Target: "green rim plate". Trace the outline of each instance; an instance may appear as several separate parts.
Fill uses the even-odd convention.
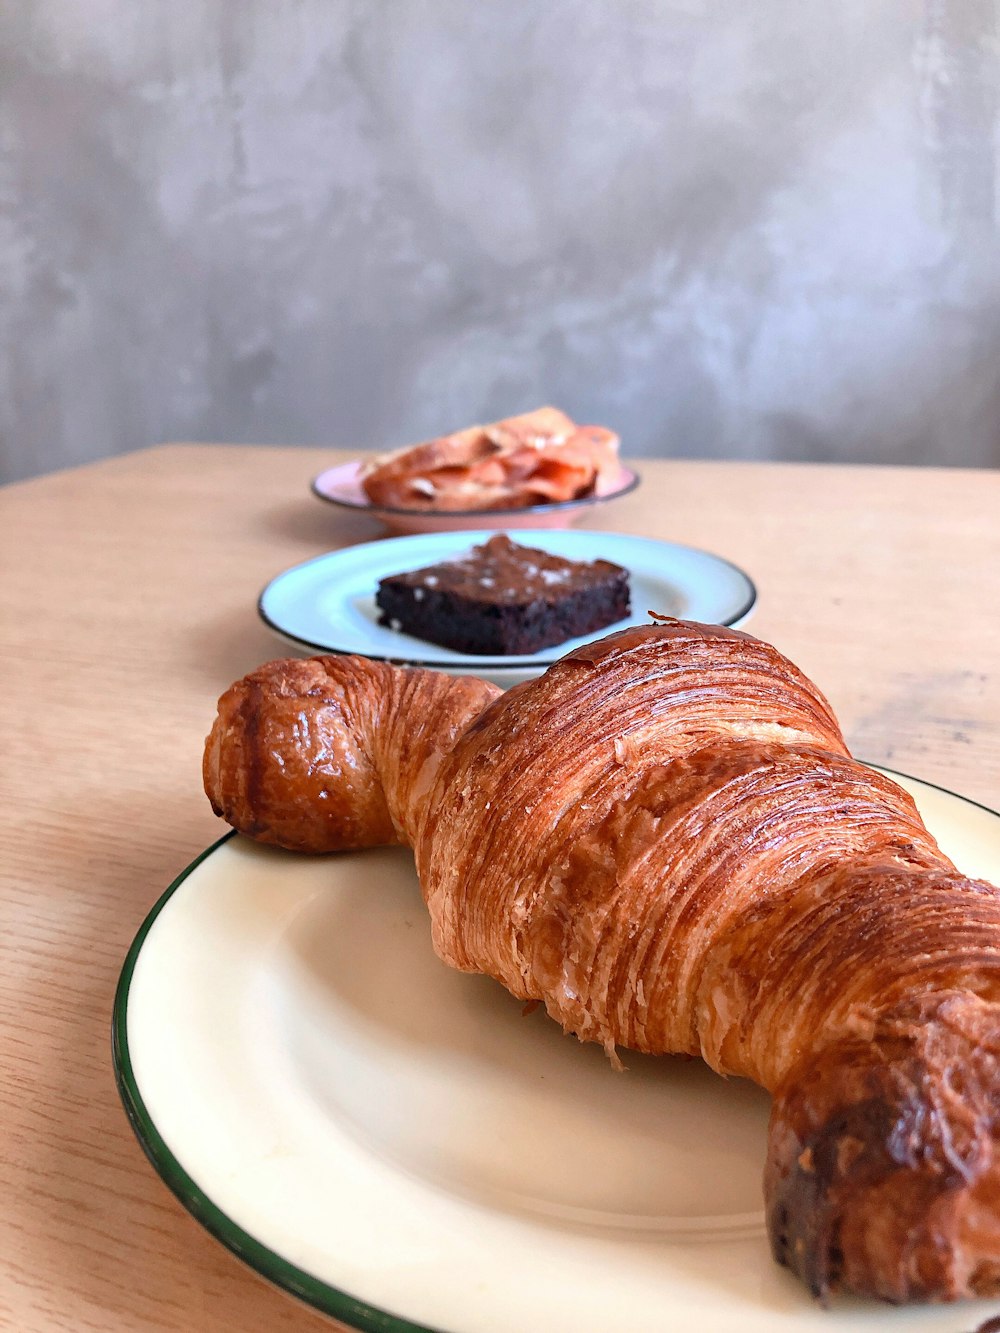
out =
[[[367,1303],[301,1269],[252,1236],[220,1209],[181,1165],[163,1139],[139,1092],[129,1051],[127,1021],[130,987],[138,958],[155,921],[178,889],[205,860],[237,834],[231,830],[203,851],[171,882],[144,920],[126,956],[115,994],[112,1024],[113,1065],[119,1093],[133,1131],[153,1168],[179,1201],[206,1230],[257,1273],[309,1305],[363,1333],[441,1333],[425,1325],[416,1323]],[[874,764],[886,774],[944,794],[999,818],[998,812],[936,784],[913,778]]]
[[[206,1230],[256,1272],[299,1299],[363,1333],[437,1333],[433,1330],[376,1308],[312,1276],[254,1238],[218,1208],[178,1162],[160,1134],[142,1099],[133,1071],[128,1045],[127,1020],[129,991],[137,959],[155,921],[172,896],[197,867],[237,833],[230,831],[202,852],[172,882],[145,919],[126,956],[115,995],[112,1028],[113,1063],[118,1090],[132,1128],[142,1149],[160,1177],[179,1201]]]

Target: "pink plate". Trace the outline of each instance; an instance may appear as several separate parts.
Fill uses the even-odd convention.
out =
[[[617,476],[605,480],[593,495],[574,500],[513,509],[473,510],[437,512],[373,505],[365,495],[359,482],[364,460],[355,460],[326,470],[313,479],[312,490],[319,498],[344,507],[369,512],[393,532],[414,534],[465,530],[471,526],[481,530],[505,530],[521,528],[568,528],[589,506],[618,498],[634,490],[640,483],[639,474],[622,465]]]

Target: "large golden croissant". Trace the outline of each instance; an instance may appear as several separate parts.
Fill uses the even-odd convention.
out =
[[[822,1295],[838,1287],[897,1301],[1000,1293],[1000,892],[959,874],[926,831],[908,794],[851,758],[824,696],[775,649],[740,632],[676,621],[615,634],[559,660],[543,677],[503,694],[487,683],[345,657],[275,662],[227,691],[206,748],[204,778],[214,808],[239,830],[264,841],[313,852],[397,841],[412,844],[438,954],[457,969],[487,973],[585,1039],[646,1052],[698,1054],[719,1071],[750,1077],[774,1094],[764,1188],[773,1253]]]

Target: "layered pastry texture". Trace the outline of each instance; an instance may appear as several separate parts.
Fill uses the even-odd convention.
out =
[[[474,425],[434,439],[372,458],[362,472],[361,485],[370,502],[388,508],[433,511],[482,511],[520,509],[541,504],[562,503],[596,494],[602,481],[619,475],[619,437],[605,427],[579,424],[555,407],[545,407],[485,425]]]
[[[899,1302],[1000,1293],[1000,892],[961,875],[937,846],[904,790],[851,758],[830,707],[818,689],[777,650],[738,631],[674,621],[620,632],[564,657],[543,676],[502,695],[487,683],[348,658],[271,663],[225,693],[205,754],[205,782],[215,810],[252,837],[313,852],[395,841],[412,845],[438,955],[458,969],[489,974],[522,999],[539,1001],[566,1030],[606,1047],[701,1056],[719,1072],[752,1078],[774,1095],[764,1182],[773,1254],[823,1297],[835,1287]]]

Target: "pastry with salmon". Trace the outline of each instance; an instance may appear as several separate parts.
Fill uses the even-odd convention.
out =
[[[603,477],[616,477],[619,470],[619,437],[602,426],[579,425],[557,408],[544,407],[486,425],[475,425],[423,443],[372,458],[361,473],[361,486],[370,503],[388,508],[451,512],[516,509],[574,500],[594,495]]]

